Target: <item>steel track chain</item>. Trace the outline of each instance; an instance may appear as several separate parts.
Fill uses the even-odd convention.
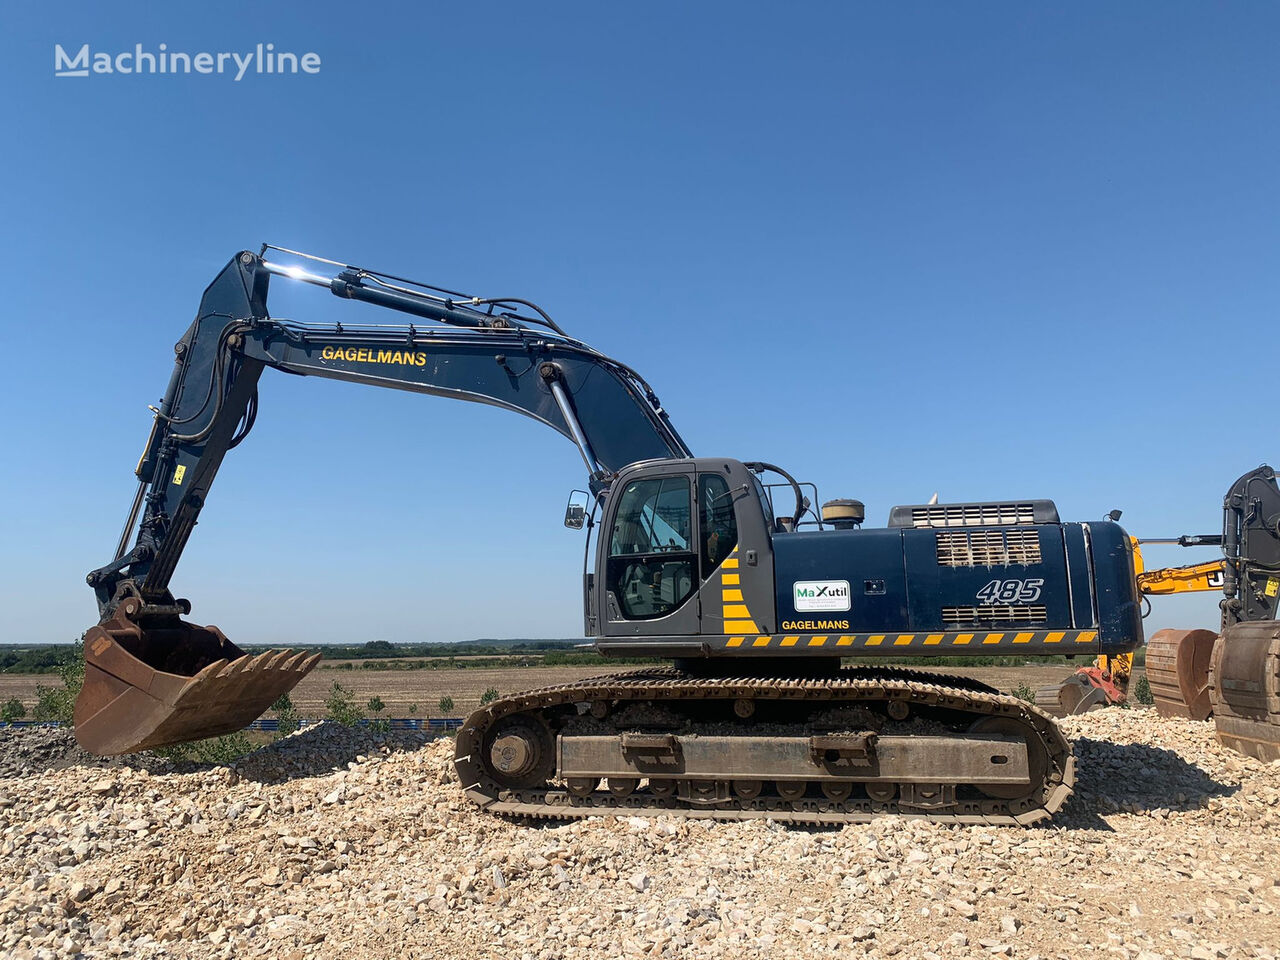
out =
[[[722,820],[767,819],[800,824],[858,823],[889,815],[952,823],[1029,826],[1050,818],[1072,794],[1075,756],[1054,719],[1026,702],[969,679],[892,667],[853,667],[819,678],[701,678],[670,669],[652,669],[608,675],[529,691],[498,700],[472,713],[456,736],[455,765],[466,796],[483,809],[504,815],[545,819],[574,819],[606,815],[665,815]],[[929,810],[904,805],[899,799],[885,802],[860,799],[837,801],[811,797],[794,802],[770,796],[700,807],[674,798],[660,799],[641,793],[619,798],[601,789],[578,799],[557,788],[515,790],[503,785],[489,772],[483,750],[486,733],[499,721],[520,715],[535,717],[552,708],[596,700],[666,702],[734,698],[800,700],[818,706],[825,701],[848,707],[861,702],[900,699],[915,707],[937,708],[970,714],[973,721],[990,716],[1016,719],[1038,738],[1049,760],[1042,789],[1014,802],[1000,799],[964,800],[947,809]]]

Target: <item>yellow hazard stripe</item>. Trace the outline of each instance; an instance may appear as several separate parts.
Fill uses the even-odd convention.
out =
[[[726,588],[722,590],[722,600],[725,602],[739,602],[743,601],[743,595],[741,589],[730,589]]]
[[[739,569],[739,561],[736,557],[732,557],[725,559],[722,563],[722,568],[727,569]]]
[[[746,606],[725,606],[725,634],[729,636],[726,646],[741,646],[754,635],[749,645],[756,647],[776,646],[841,647],[882,647],[997,646],[1022,645],[1035,643],[1043,645],[1068,643],[1083,644],[1097,642],[1098,630],[999,632],[977,633],[969,632],[929,633],[817,635],[791,634],[766,636],[761,634],[756,621],[745,616]]]
[[[725,573],[722,577],[723,584],[727,586],[732,585],[740,585],[740,574],[734,573],[733,574]]]

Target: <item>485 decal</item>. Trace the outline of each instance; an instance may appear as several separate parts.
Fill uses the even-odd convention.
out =
[[[1007,604],[1016,602],[1029,603],[1039,600],[1044,582],[1044,578],[1033,578],[1029,579],[993,579],[977,592],[976,597],[986,604],[1003,603]]]

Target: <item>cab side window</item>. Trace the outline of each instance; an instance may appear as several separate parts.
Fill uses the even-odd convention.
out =
[[[607,565],[607,585],[617,599],[624,617],[628,619],[650,619],[666,615],[684,603],[694,591],[696,555],[692,543],[691,485],[687,477],[675,476],[634,481],[623,491],[610,533],[610,547]]]
[[[733,500],[726,479],[716,474],[704,474],[699,476],[698,487],[700,530],[701,574],[704,581],[737,546],[738,536]]]

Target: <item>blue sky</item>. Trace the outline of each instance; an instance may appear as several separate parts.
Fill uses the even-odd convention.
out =
[[[696,452],[780,462],[830,496],[858,496],[881,524],[893,503],[1037,496],[1055,498],[1065,519],[1095,519],[1116,506],[1139,537],[1218,531],[1222,493],[1238,474],[1279,456],[1271,414],[1278,285],[1277,7],[1265,4],[676,4],[640,4],[244,4],[67,3],[5,6],[0,72],[10,117],[1,154],[5,283],[0,575],[10,642],[69,641],[97,618],[83,573],[109,559],[133,489],[132,470],[182,334],[206,284],[234,252],[267,241],[483,294],[527,296],[572,332],[643,372]],[[584,478],[573,446],[539,425],[498,410],[267,373],[255,434],[228,458],[173,583],[200,619],[247,643],[580,636],[581,535],[559,525],[566,494]],[[248,50],[260,42],[322,57],[317,76],[53,78],[53,49]],[[276,284],[276,314],[333,321],[372,309]],[[1157,601],[1147,627],[1216,625],[1216,599],[1210,595]],[[1150,550],[1157,564],[1211,559],[1213,551]]]

